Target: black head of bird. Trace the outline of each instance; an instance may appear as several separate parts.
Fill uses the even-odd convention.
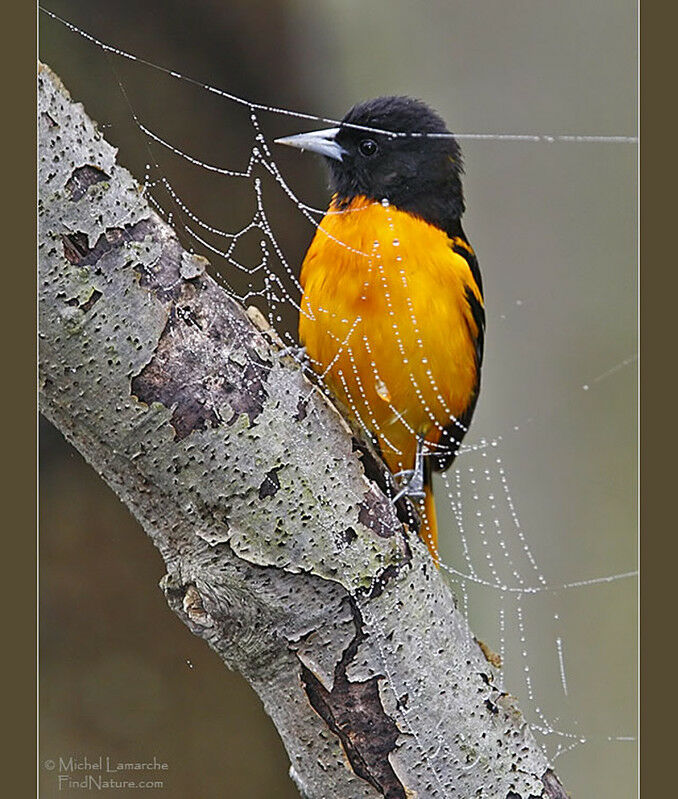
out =
[[[276,139],[278,143],[321,154],[329,167],[331,189],[338,207],[346,206],[356,197],[363,196],[376,201],[386,200],[401,210],[414,214],[442,229],[454,230],[464,210],[464,204],[461,176],[463,171],[460,148],[440,116],[422,101],[406,97],[379,97],[354,106],[337,127]]]

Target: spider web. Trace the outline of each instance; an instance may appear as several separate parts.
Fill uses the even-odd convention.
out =
[[[603,673],[613,654],[603,649],[596,651],[588,639],[570,634],[569,620],[590,608],[592,592],[609,592],[595,607],[606,612],[615,608],[617,587],[638,576],[634,564],[607,573],[564,576],[538,546],[539,533],[521,511],[509,466],[517,447],[527,448],[530,437],[545,429],[561,409],[555,406],[546,409],[530,408],[507,429],[490,434],[474,424],[451,469],[436,478],[435,489],[441,537],[447,544],[440,561],[470,626],[501,657],[500,685],[518,696],[524,714],[552,764],[556,762],[567,786],[567,758],[583,746],[635,746],[635,718],[629,718],[625,729],[606,727],[605,715],[594,701],[586,712],[576,695],[590,696],[586,672]],[[290,348],[296,346],[296,315],[310,312],[319,324],[332,312],[322,308],[302,309],[298,267],[302,253],[285,251],[283,221],[290,210],[304,218],[310,234],[317,230],[326,211],[304,201],[286,179],[271,148],[264,119],[288,117],[336,126],[336,120],[256,103],[162,67],[99,40],[43,8],[43,12],[107,54],[147,159],[144,189],[151,204],[182,235],[189,249],[209,257],[225,290],[241,303],[256,305]],[[120,59],[215,96],[248,117],[250,150],[242,161],[213,162],[147,125],[128,93],[114,61]],[[177,161],[214,180],[225,196],[234,181],[248,185],[251,199],[249,217],[236,224],[228,217],[206,218],[191,206],[189,190],[168,175]],[[636,136],[473,132],[454,135],[461,141],[518,143],[534,145],[636,146]],[[388,304],[393,281],[407,281],[406,268],[391,273],[383,267],[382,252],[399,245],[396,221],[392,218],[388,241],[377,240],[363,252],[335,239],[336,244],[365,260],[366,281],[380,287]],[[338,375],[345,388],[353,381],[364,398],[366,386],[353,361],[354,346],[372,349],[366,336],[356,339],[360,317],[333,321],[326,334],[336,338],[337,356],[347,354],[352,372]],[[626,354],[610,366],[572,386],[571,396],[594,392],[636,363],[636,353]],[[350,409],[367,434],[376,429],[390,445],[367,404],[358,397]],[[418,322],[411,305],[409,319],[392,323],[395,342],[405,358],[401,336],[416,334]],[[420,386],[411,373],[412,390],[427,410],[423,390],[434,392],[444,408],[445,402],[430,372],[428,386]],[[372,355],[373,379],[376,386],[382,385],[376,353]],[[323,391],[323,379],[332,365],[314,364]],[[496,320],[489,318],[488,343],[491,347]],[[520,298],[500,318],[521,310]],[[386,390],[379,394],[397,416]],[[363,207],[332,213],[362,213]],[[386,674],[396,695],[403,693]],[[431,770],[435,777],[435,757],[431,758]],[[431,415],[434,426],[444,427]],[[563,397],[563,406],[573,397]]]

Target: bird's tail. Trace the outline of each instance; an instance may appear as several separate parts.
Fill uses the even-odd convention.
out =
[[[427,545],[435,563],[439,565],[438,542],[438,530],[432,484],[432,470],[428,461],[426,459],[424,473],[424,485],[425,497],[422,503],[422,523],[420,534]]]

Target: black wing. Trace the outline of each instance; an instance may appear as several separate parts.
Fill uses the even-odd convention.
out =
[[[440,449],[430,456],[435,471],[444,471],[452,464],[470,424],[476,405],[480,388],[480,377],[484,351],[485,329],[485,312],[482,302],[478,300],[471,287],[467,285],[465,294],[476,328],[475,332],[469,326],[469,332],[473,339],[475,348],[476,378],[474,388],[466,408],[459,418],[445,427],[438,442]],[[468,263],[472,277],[482,298],[483,294],[482,279],[477,259],[464,237],[456,236],[452,248],[454,252],[462,256]]]

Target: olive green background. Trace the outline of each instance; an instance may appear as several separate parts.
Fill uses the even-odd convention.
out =
[[[461,141],[466,156],[467,232],[479,255],[487,294],[488,333],[483,391],[469,439],[503,437],[498,446],[520,522],[549,586],[633,570],[636,566],[636,362],[607,373],[636,352],[636,149],[633,145]],[[634,135],[636,123],[636,11],[633,3],[437,2],[201,2],[192,6],[159,0],[147,3],[51,2],[48,7],[110,43],[249,99],[337,118],[355,101],[386,93],[408,93],[429,100],[458,132]],[[137,761],[153,755],[170,763],[163,796],[295,797],[279,741],[253,693],[169,613],[156,584],[163,573],[160,559],[116,497],[47,424],[41,439],[41,759],[77,754]],[[554,763],[572,796],[627,797],[636,796],[636,744],[607,740],[608,736],[636,736],[636,582],[632,579],[523,600],[529,668],[536,699],[530,701],[522,671],[520,630],[507,628],[507,688],[518,697],[532,722],[536,705],[565,732],[587,739]],[[201,219],[230,230],[252,217],[251,183],[215,176],[144,145],[116,79],[121,78],[136,113],[155,132],[206,162],[242,169],[252,143],[247,114],[232,103],[104,52],[41,16],[41,54],[120,149],[120,160],[141,178],[149,161],[159,159],[164,173]],[[300,262],[313,230],[294,207],[266,183],[266,210],[292,266]],[[323,171],[315,159],[281,151],[277,161],[298,196],[318,207],[326,201]],[[497,602],[496,592],[476,588],[469,596],[473,628],[491,647],[499,649],[498,612],[515,619],[515,604]],[[439,507],[445,562],[464,568],[455,522],[444,498]],[[306,128],[300,121],[275,115],[260,116],[267,138]],[[568,690],[564,696],[557,664],[555,637],[563,641]],[[517,538],[505,509],[501,512],[506,544],[515,548]],[[56,795],[54,777],[41,768],[42,796]],[[483,566],[482,545],[470,542],[479,573]],[[243,242],[242,258],[250,257],[256,242]],[[471,457],[458,463],[465,480],[471,462]]]

